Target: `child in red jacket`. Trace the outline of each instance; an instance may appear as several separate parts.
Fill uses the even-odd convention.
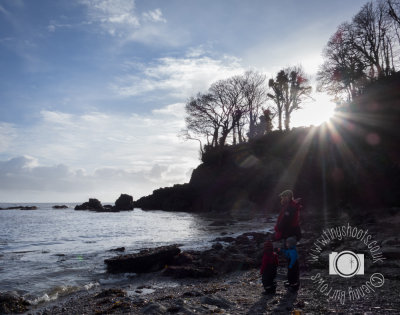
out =
[[[260,273],[262,276],[262,282],[266,293],[275,293],[276,289],[276,284],[275,279],[277,272],[278,260],[278,256],[273,250],[273,246],[270,241],[266,241],[264,245],[264,251]]]

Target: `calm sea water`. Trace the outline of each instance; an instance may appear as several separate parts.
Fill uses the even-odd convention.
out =
[[[52,209],[53,204],[28,204],[35,205],[40,209],[31,211],[13,210],[0,210],[0,291],[16,291],[32,302],[38,303],[55,299],[61,295],[80,290],[87,290],[99,285],[121,281],[126,275],[110,275],[106,273],[104,259],[117,255],[118,253],[109,251],[118,247],[126,247],[125,253],[131,253],[143,248],[149,248],[177,243],[182,245],[182,249],[197,249],[210,247],[210,242],[224,232],[234,236],[249,231],[265,231],[272,227],[259,216],[244,220],[233,217],[227,220],[213,216],[209,216],[179,212],[145,211],[138,209],[129,212],[109,213],[101,213],[72,210],[76,204],[67,204],[68,209]],[[16,204],[0,204],[2,208],[14,206]]]

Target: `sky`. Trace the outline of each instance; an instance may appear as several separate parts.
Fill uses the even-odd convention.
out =
[[[90,197],[109,202],[115,201],[120,193],[127,193],[136,198],[150,194],[154,189],[189,182],[192,170],[199,165],[199,144],[195,141],[186,141],[178,136],[185,125],[184,105],[190,96],[206,91],[213,82],[250,70],[260,71],[270,79],[283,67],[302,65],[314,85],[315,75],[323,61],[322,52],[325,45],[340,24],[351,19],[367,1],[363,0],[279,0],[217,0],[0,0],[0,202],[84,202]],[[293,117],[293,126],[318,125],[332,114],[334,106],[328,95],[314,92],[314,101],[309,101]]]

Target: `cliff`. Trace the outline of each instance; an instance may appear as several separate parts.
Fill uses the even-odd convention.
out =
[[[189,211],[193,212],[206,211],[218,212],[225,211],[254,211],[274,207],[279,192],[285,189],[293,189],[296,197],[301,197],[305,203],[332,208],[393,207],[400,205],[400,197],[397,192],[400,182],[400,135],[398,128],[400,121],[400,75],[394,76],[371,83],[366,89],[363,95],[349,104],[338,109],[335,117],[329,122],[318,127],[300,128],[285,132],[274,131],[266,135],[242,144],[214,148],[205,152],[202,156],[202,162],[193,172],[189,183],[155,190],[153,194],[135,201],[134,205],[143,209],[159,209],[171,211]]]

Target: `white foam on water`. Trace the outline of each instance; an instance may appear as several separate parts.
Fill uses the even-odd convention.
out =
[[[78,292],[84,290],[88,291],[100,285],[98,282],[92,282],[87,284],[86,284],[81,287],[75,286],[61,286],[53,288],[51,291],[47,292],[40,296],[35,298],[30,299],[26,299],[29,303],[33,305],[37,305],[43,303],[50,302],[56,300],[60,297],[73,293]]]

